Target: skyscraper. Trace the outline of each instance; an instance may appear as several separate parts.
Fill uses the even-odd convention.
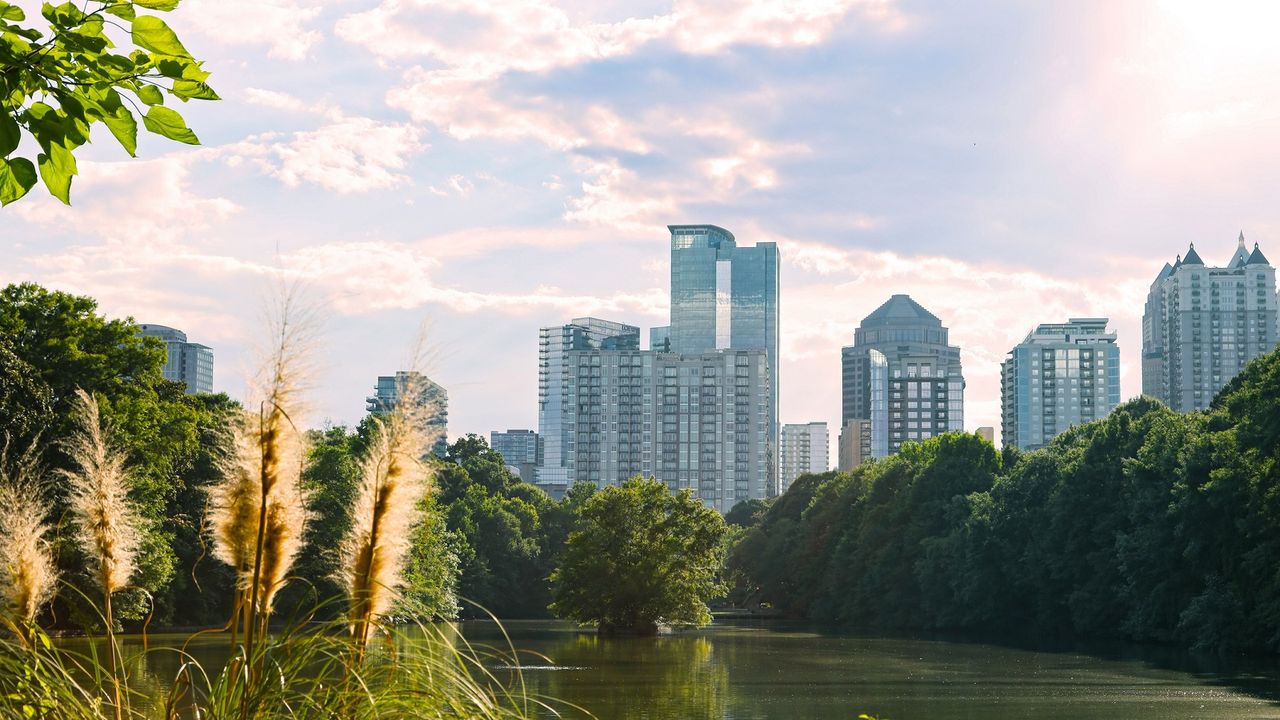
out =
[[[566,418],[578,410],[567,403],[571,379],[569,357],[570,352],[592,350],[639,350],[639,327],[588,317],[574,319],[566,325],[541,328],[539,341],[538,418],[538,432],[542,447],[535,478],[536,484],[554,498],[560,499],[571,481],[569,470],[573,447],[573,439]]]
[[[148,337],[156,337],[165,343],[168,355],[163,370],[164,379],[185,384],[188,393],[213,393],[213,354],[210,348],[200,344],[188,342],[187,335],[183,332],[167,326],[152,324],[140,324],[137,329],[140,335]]]
[[[877,458],[896,453],[904,441],[925,439],[941,433],[963,430],[963,396],[965,384],[962,374],[959,348],[948,344],[948,332],[939,319],[905,294],[896,294],[864,319],[855,333],[854,345],[842,349],[842,425],[859,418],[871,421],[871,455]]]
[[[490,438],[490,447],[502,455],[507,466],[514,469],[524,482],[534,483],[536,479],[536,468],[540,447],[538,434],[532,430],[522,429],[509,429],[505,432],[491,431]]]
[[[1068,323],[1040,325],[1008,353],[1008,358],[1001,364],[1002,386],[1001,398],[1003,446],[1030,450],[1044,447],[1058,434],[1072,426],[1105,417],[1120,401],[1119,351],[1115,332],[1107,332],[1107,318],[1072,318]]]
[[[1178,257],[1173,265],[1166,263],[1150,287],[1143,318],[1143,392],[1164,402],[1174,410],[1189,411],[1207,408],[1218,391],[1252,359],[1273,349],[1277,343],[1277,302],[1275,270],[1255,243],[1251,252],[1246,247],[1242,232],[1235,251],[1225,267],[1207,267],[1192,244],[1185,257]]]
[[[779,446],[780,464],[780,492],[784,494],[796,478],[804,474],[817,474],[826,472],[829,468],[829,434],[826,422],[812,422],[803,424],[784,424],[781,429]]]
[[[708,506],[725,513],[741,500],[766,497],[770,470],[767,452],[768,421],[766,400],[768,393],[767,359],[764,350],[727,350],[685,355],[613,347],[566,352],[569,368],[563,425],[566,432],[566,483],[588,481],[603,487],[641,474],[665,481],[673,492],[689,488]]]
[[[668,332],[655,332],[655,336],[667,339],[670,352],[695,355],[719,349],[766,350],[769,365],[770,395],[768,403],[770,452],[776,452],[778,427],[779,371],[779,264],[776,243],[762,242],[752,247],[739,247],[731,232],[713,225],[671,225],[671,322]],[[770,494],[777,493],[777,487],[771,487]]]
[[[431,443],[430,451],[439,458],[445,457],[448,447],[447,427],[448,409],[447,391],[443,387],[416,371],[398,371],[392,376],[381,376],[377,378],[374,395],[366,398],[366,411],[374,414],[392,412],[407,394],[417,394],[416,402],[422,409],[423,429]]]

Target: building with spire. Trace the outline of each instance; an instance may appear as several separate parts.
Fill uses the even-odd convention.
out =
[[[962,430],[964,386],[959,348],[948,343],[949,331],[936,316],[905,294],[896,294],[865,318],[855,332],[854,345],[842,348],[842,428],[859,419],[870,420],[870,456],[878,458],[896,453],[904,442],[925,439],[945,432]]]
[[[1241,231],[1235,251],[1223,267],[1206,266],[1192,243],[1186,254],[1164,265],[1150,286],[1143,317],[1142,392],[1160,400],[1173,409],[1184,412],[1208,408],[1217,392],[1254,358],[1275,348],[1278,341],[1276,271],[1255,242],[1250,252]]]

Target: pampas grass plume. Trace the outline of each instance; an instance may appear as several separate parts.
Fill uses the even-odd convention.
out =
[[[353,512],[352,526],[341,547],[340,579],[350,601],[352,629],[358,638],[367,640],[369,625],[389,612],[395,600],[395,590],[402,582],[402,573],[411,545],[411,529],[418,519],[420,502],[429,489],[431,470],[424,458],[430,446],[425,419],[433,408],[419,401],[424,389],[422,375],[410,372],[402,374],[397,390],[398,402],[389,413],[374,418],[369,448],[362,464],[362,478]]]
[[[78,389],[74,400],[78,425],[63,444],[72,462],[73,468],[63,473],[69,482],[69,508],[76,524],[75,538],[92,563],[96,564],[94,576],[108,595],[126,587],[135,570],[137,554],[142,537],[139,528],[139,520],[127,496],[128,484],[124,454],[110,445],[108,436],[102,427],[98,404],[90,394]]]
[[[52,599],[57,581],[57,573],[49,544],[45,537],[47,528],[43,522],[45,504],[35,480],[35,463],[31,452],[19,458],[11,472],[4,468],[7,453],[0,452],[0,595],[10,616],[26,623],[32,622],[40,609]]]

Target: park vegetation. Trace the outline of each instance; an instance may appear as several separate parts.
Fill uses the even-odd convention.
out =
[[[856,468],[853,472],[804,476],[772,504],[750,514],[752,525],[729,558],[737,602],[768,604],[788,615],[851,627],[899,630],[960,630],[1002,634],[1016,632],[1032,639],[1092,637],[1179,644],[1195,648],[1280,652],[1280,360],[1278,351],[1255,360],[1222,390],[1208,411],[1180,414],[1145,396],[1120,405],[1105,419],[1072,428],[1037,452],[998,451],[976,435],[952,434],[905,446],[900,454]]]

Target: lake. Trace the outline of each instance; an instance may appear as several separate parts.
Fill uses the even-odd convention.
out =
[[[516,621],[504,625],[513,645],[520,650],[519,674],[531,694],[559,698],[591,710],[600,720],[853,720],[862,711],[893,720],[1007,720],[1030,718],[1041,720],[1149,720],[1181,718],[1280,718],[1280,664],[1268,658],[1228,666],[1160,648],[1107,648],[1095,653],[1035,651],[980,643],[939,640],[833,636],[786,624],[717,623],[705,629],[650,638],[605,639],[562,622]],[[506,646],[500,629],[494,623],[461,623],[466,639],[479,645]],[[212,640],[195,654],[224,653],[225,640]],[[515,679],[515,670],[498,662],[491,670],[506,681]],[[152,647],[178,641],[174,636],[152,636]],[[160,677],[171,675],[165,667],[148,668]]]

